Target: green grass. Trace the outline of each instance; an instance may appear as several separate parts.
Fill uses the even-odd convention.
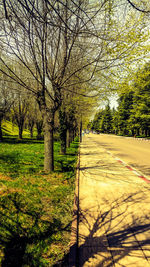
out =
[[[63,259],[69,248],[69,243],[72,214],[75,174],[75,167],[77,158],[78,142],[74,142],[68,150],[66,155],[60,155],[60,145],[57,141],[54,146],[55,164],[55,172],[46,175],[43,171],[43,161],[44,157],[43,150],[43,141],[32,140],[28,138],[19,141],[15,138],[11,137],[5,139],[0,145],[0,231],[0,266],[3,261],[3,266],[22,266],[26,267],[31,266],[54,266],[58,261]]]
[[[18,136],[19,132],[18,126],[17,125],[12,123],[12,122],[6,120],[2,122],[2,131],[4,136],[12,136],[10,135],[14,136]],[[29,136],[30,134],[29,130],[24,130],[23,133],[24,136]]]

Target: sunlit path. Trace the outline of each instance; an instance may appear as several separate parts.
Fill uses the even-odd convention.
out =
[[[150,192],[150,185],[144,181],[116,160],[116,159],[106,152],[105,148],[97,144],[96,140],[94,135],[86,135],[83,139],[83,143],[81,144],[80,167],[79,194],[79,238],[78,243],[79,249],[78,253],[79,259],[79,266],[142,266],[150,266]]]

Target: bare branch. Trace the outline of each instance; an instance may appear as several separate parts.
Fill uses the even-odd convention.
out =
[[[138,11],[145,13],[150,13],[150,10],[147,11],[147,10],[142,9],[138,7],[133,3],[129,0],[127,0],[130,5]]]

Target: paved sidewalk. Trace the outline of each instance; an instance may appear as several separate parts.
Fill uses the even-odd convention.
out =
[[[101,147],[97,147],[97,145],[94,141],[93,135],[89,134],[84,136],[80,151],[79,192],[79,214],[78,237],[78,266],[91,266],[96,267],[103,266],[127,267],[125,266],[136,267],[145,267],[150,266],[150,184],[148,184],[116,160]]]

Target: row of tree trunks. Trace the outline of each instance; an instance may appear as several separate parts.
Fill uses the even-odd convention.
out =
[[[59,111],[59,130],[61,146],[61,154],[66,154],[66,149],[69,148],[71,143],[73,142],[76,135],[77,127],[76,119],[75,115],[74,111],[75,112],[74,108],[71,106],[69,110],[67,112],[64,106],[63,105]]]
[[[65,130],[64,131],[62,136],[62,133],[60,137],[61,147],[61,154],[65,154],[64,155],[66,154],[66,149],[70,147],[70,145],[74,140],[76,136],[75,131],[72,129],[67,129]]]

